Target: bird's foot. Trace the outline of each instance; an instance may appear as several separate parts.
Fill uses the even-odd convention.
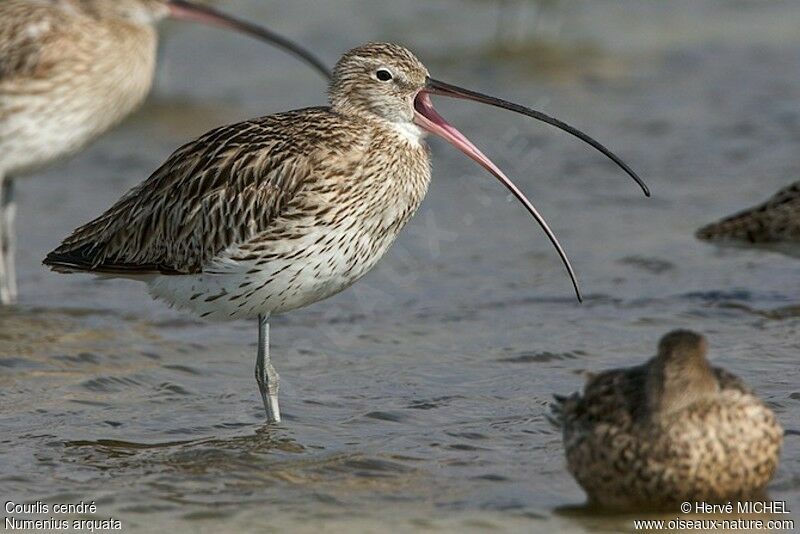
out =
[[[262,392],[262,396],[267,417],[267,421],[269,425],[280,423],[281,419],[277,393]]]

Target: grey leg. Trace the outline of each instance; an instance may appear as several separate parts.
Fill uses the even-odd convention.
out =
[[[14,196],[14,184],[12,178],[0,176],[0,304],[7,305],[15,303],[17,296],[17,290],[15,270],[15,250],[16,238],[14,226],[16,207]]]
[[[268,316],[264,315],[259,315],[258,321],[259,327],[259,333],[258,350],[255,371],[256,379],[258,383],[268,420],[269,424],[278,423],[281,421],[280,411],[278,402],[279,376],[271,362],[269,348],[269,329]]]

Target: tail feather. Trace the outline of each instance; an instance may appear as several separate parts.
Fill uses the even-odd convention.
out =
[[[72,248],[64,245],[47,254],[43,261],[44,265],[50,267],[52,271],[60,273],[74,273],[79,272],[103,274],[122,276],[157,274],[171,275],[184,274],[166,266],[154,264],[130,264],[105,261],[97,252],[96,247],[90,244],[86,244]]]
[[[54,271],[59,272],[88,272],[92,271],[94,267],[88,244],[74,249],[69,249],[62,246],[48,253],[42,263],[49,267]]]
[[[550,412],[546,416],[547,420],[554,426],[559,429],[563,428],[564,418],[564,414],[567,403],[569,402],[577,396],[577,393],[570,396],[566,396],[555,394],[553,396],[554,401],[549,404]]]

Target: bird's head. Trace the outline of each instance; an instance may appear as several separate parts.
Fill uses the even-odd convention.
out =
[[[716,394],[720,389],[712,368],[706,357],[708,349],[706,340],[702,335],[686,330],[676,330],[665,335],[659,343],[657,355],[649,361],[647,367],[646,386],[647,406],[651,416],[664,416],[682,409],[707,396]]]
[[[332,108],[339,113],[365,115],[403,127],[404,132],[425,130],[446,140],[495,176],[525,207],[543,229],[555,247],[571,278],[577,297],[581,297],[576,277],[564,251],[553,233],[533,205],[502,171],[456,128],[449,123],[434,109],[430,96],[437,95],[469,100],[510,110],[553,125],[588,143],[614,161],[634,179],[649,197],[649,191],[644,183],[623,161],[594,139],[579,130],[545,114],[517,104],[433,79],[424,64],[408,49],[392,43],[369,43],[346,52],[336,65],[330,85],[329,97]]]
[[[336,65],[330,87],[330,98],[333,108],[345,114],[353,113],[369,115],[394,123],[413,123],[415,115],[414,101],[417,95],[424,87],[429,75],[427,67],[407,49],[399,45],[387,43],[368,43],[346,53]]]

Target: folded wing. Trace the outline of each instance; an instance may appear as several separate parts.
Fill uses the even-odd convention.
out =
[[[201,272],[212,259],[229,246],[246,241],[250,237],[266,229],[308,180],[313,179],[315,154],[320,144],[313,131],[298,131],[291,125],[325,122],[328,111],[322,107],[275,115],[219,128],[180,148],[149,178],[124,196],[100,217],[79,228],[45,259],[44,263],[59,271],[85,271],[124,275],[147,274],[189,274]],[[313,115],[302,121],[293,116],[298,113]]]

